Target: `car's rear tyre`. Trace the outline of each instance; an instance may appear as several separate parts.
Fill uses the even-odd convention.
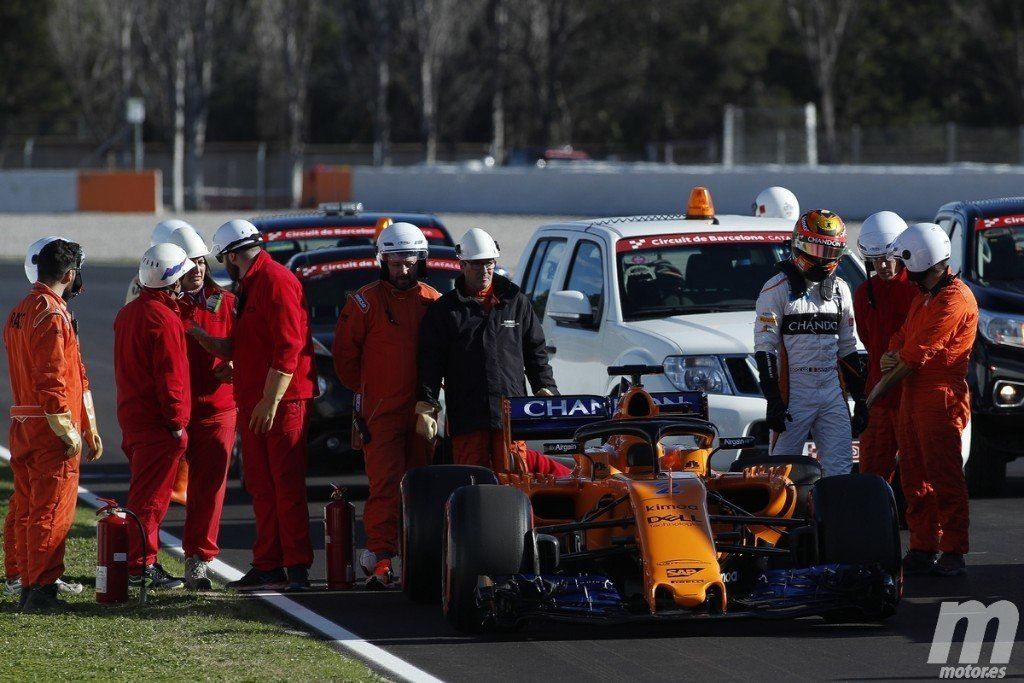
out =
[[[483,467],[456,465],[437,465],[411,469],[404,477],[401,484],[402,509],[401,524],[402,589],[407,597],[417,603],[436,604],[441,600],[441,551],[444,532],[444,509],[449,496],[458,488],[472,484],[496,484],[497,480],[491,470]]]
[[[818,538],[818,562],[824,564],[879,565],[897,581],[894,599],[889,595],[867,616],[875,619],[888,617],[894,613],[901,589],[901,543],[897,510],[892,490],[887,482],[877,475],[849,474],[827,477],[816,482],[812,490],[810,503]],[[865,615],[865,611],[841,609],[825,614],[829,621],[850,621]]]
[[[455,491],[448,500],[445,513],[446,530],[443,551],[443,585],[442,606],[445,617],[457,631],[478,632],[483,628],[483,613],[477,604],[476,590],[480,576],[494,577],[519,573],[527,570],[526,565],[531,563],[526,548],[532,536],[532,511],[528,496],[518,489],[506,486],[466,486]]]

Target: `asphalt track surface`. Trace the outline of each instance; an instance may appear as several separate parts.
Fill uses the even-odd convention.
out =
[[[296,598],[298,602],[433,675],[450,681],[494,679],[545,681],[589,680],[776,679],[842,680],[925,679],[938,677],[939,667],[926,662],[941,601],[977,599],[987,605],[1002,598],[1024,605],[1024,462],[1013,463],[1003,498],[972,501],[970,575],[960,578],[910,577],[898,614],[883,624],[836,626],[815,618],[780,621],[738,620],[714,622],[599,627],[558,624],[537,625],[516,633],[480,638],[463,636],[450,628],[435,607],[411,605],[400,592],[329,592],[322,589],[324,572],[322,512],[332,479],[347,481],[358,499],[366,496],[365,478],[358,475],[335,476],[327,469],[312,470],[309,479],[310,526],[318,555],[311,574],[320,587]],[[82,485],[96,493],[124,500],[128,475],[116,420],[112,349],[112,323],[133,272],[130,267],[96,266],[86,268],[86,292],[74,303],[106,452],[100,463],[82,465]],[[248,566],[254,530],[248,496],[231,480],[220,533],[221,560],[244,571]],[[20,264],[0,262],[0,307],[5,315],[28,288]],[[1017,642],[1006,677],[1024,677],[1024,646]],[[173,505],[164,528],[179,538],[182,534],[183,508]],[[0,408],[5,414],[11,402],[7,381],[1,383]],[[981,664],[988,664],[990,641],[983,647]],[[960,650],[954,644],[950,664],[955,664]],[[6,378],[6,354],[0,361]]]

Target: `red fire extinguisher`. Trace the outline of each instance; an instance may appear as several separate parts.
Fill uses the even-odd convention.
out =
[[[101,517],[97,524],[96,602],[101,603],[122,603],[128,601],[129,516],[135,520],[144,541],[145,535],[140,520],[129,510],[120,506],[116,500],[100,498],[105,505],[95,513]],[[141,602],[146,603],[146,589],[143,581],[140,597]]]
[[[326,558],[327,562],[327,584],[329,590],[350,590],[354,584],[354,573],[355,507],[345,497],[345,488],[332,484],[334,490],[331,497],[331,502],[324,508]]]

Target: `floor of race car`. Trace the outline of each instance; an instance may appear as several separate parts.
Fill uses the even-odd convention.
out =
[[[520,632],[477,638],[458,634],[447,625],[436,607],[412,605],[400,592],[314,592],[296,597],[299,602],[412,664],[444,680],[481,680],[503,675],[519,680],[552,681],[629,679],[660,682],[684,678],[762,680],[770,677],[792,679],[882,679],[938,677],[939,666],[926,663],[941,601],[978,599],[987,605],[1000,598],[1024,605],[1024,460],[1012,464],[1003,498],[972,501],[970,575],[960,578],[908,577],[904,599],[896,616],[882,624],[835,626],[813,617],[786,621],[738,620],[616,625],[608,627],[543,622]],[[124,498],[127,482],[126,462],[120,452],[112,372],[112,321],[133,273],[131,268],[94,266],[86,272],[86,294],[75,305],[107,453],[100,463],[83,465],[83,484],[97,494]],[[247,569],[254,532],[248,498],[233,479],[230,483],[220,536],[222,559],[240,570]],[[336,478],[317,475],[309,479],[311,531],[317,550],[312,577],[324,577],[322,512],[333,479],[348,483],[357,497],[366,496],[364,476]],[[0,264],[0,309],[9,310],[26,289],[21,264]],[[1006,677],[1024,675],[1024,645],[1016,644]],[[173,505],[164,528],[180,538],[184,509]],[[6,413],[10,399],[7,391],[0,394],[0,410]],[[984,646],[981,664],[987,664],[991,645]],[[956,664],[960,649],[954,646],[949,664]],[[361,519],[362,502],[356,502]]]

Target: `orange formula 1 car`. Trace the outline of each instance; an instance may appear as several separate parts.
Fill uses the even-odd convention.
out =
[[[502,472],[449,464],[411,470],[403,480],[402,590],[417,602],[441,601],[446,618],[459,630],[511,627],[536,619],[602,622],[736,616],[791,617],[820,614],[831,620],[882,619],[894,613],[901,594],[900,539],[893,495],[889,485],[878,476],[854,474],[822,478],[819,464],[807,456],[738,458],[725,473],[709,467],[715,451],[753,447],[753,438],[721,439],[708,419],[706,397],[699,392],[649,394],[640,383],[641,375],[662,372],[661,366],[609,367],[609,375],[624,375],[618,397],[574,396],[510,398],[505,400],[505,441],[572,437],[572,442],[545,443],[546,453],[572,454],[576,466],[567,478],[529,474],[511,449]]]

